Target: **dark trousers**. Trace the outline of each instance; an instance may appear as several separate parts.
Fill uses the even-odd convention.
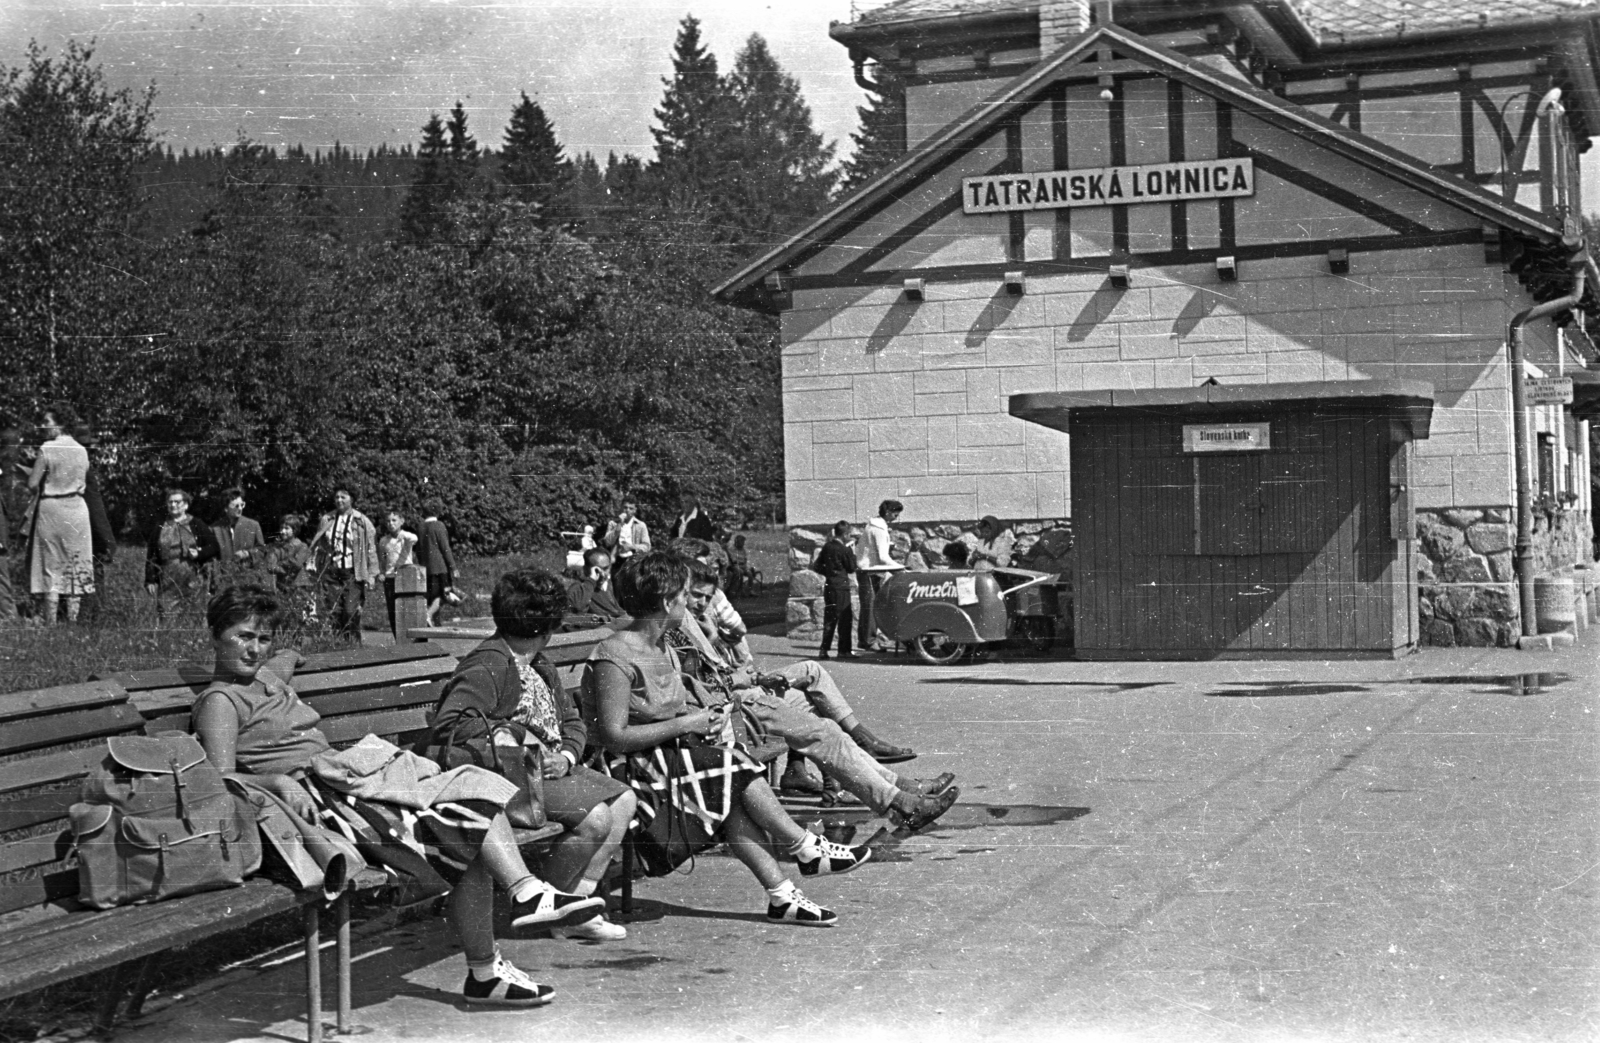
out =
[[[328,567],[322,577],[322,601],[325,617],[337,633],[351,638],[358,644],[362,641],[361,618],[365,594],[365,584],[356,579],[354,570],[335,567]]]
[[[887,581],[888,573],[881,571],[859,571],[857,575],[860,605],[860,615],[858,631],[858,647],[870,648],[876,640],[877,630],[874,608],[874,602],[877,595]]]
[[[824,590],[823,634],[821,652],[827,655],[837,628],[838,640],[838,654],[844,658],[851,654],[851,631],[853,620],[853,612],[850,592],[847,586],[829,583]]]

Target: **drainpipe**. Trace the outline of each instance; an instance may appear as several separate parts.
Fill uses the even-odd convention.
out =
[[[1592,263],[1586,251],[1582,251],[1570,261],[1576,272],[1572,291],[1566,296],[1540,304],[1516,314],[1509,323],[1507,339],[1511,381],[1515,466],[1517,532],[1514,555],[1520,606],[1522,634],[1529,637],[1537,635],[1533,541],[1533,512],[1530,470],[1527,452],[1531,439],[1524,384],[1523,330],[1525,324],[1580,306]]]

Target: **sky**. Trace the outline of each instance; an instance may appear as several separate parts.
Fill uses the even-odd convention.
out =
[[[0,0],[0,65],[21,65],[26,40],[35,39],[54,52],[70,38],[97,41],[96,54],[115,86],[157,85],[157,127],[162,143],[176,149],[232,144],[242,133],[262,143],[328,148],[336,141],[358,148],[415,143],[428,116],[462,101],[480,143],[498,145],[513,106],[523,90],[542,105],[569,154],[625,152],[653,156],[652,111],[659,104],[679,22],[688,13],[701,20],[703,37],[725,72],[752,31],[761,33],[782,65],[798,78],[819,130],[846,150],[865,94],[855,85],[846,49],[828,37],[828,22],[852,17],[850,0],[260,0]],[[862,10],[882,0],[854,0]]]
[[[159,140],[174,149],[230,145],[242,134],[262,143],[329,149],[336,141],[359,149],[416,142],[428,116],[462,101],[479,142],[496,146],[522,90],[541,104],[570,156],[592,151],[602,162],[609,151],[653,157],[652,112],[659,103],[678,24],[687,13],[701,20],[703,38],[726,71],[749,34],[761,32],[780,62],[799,80],[818,129],[847,155],[865,94],[855,85],[846,49],[828,37],[828,26],[887,0],[253,0],[0,0],[0,65],[21,64],[25,42],[34,38],[54,52],[69,39],[97,41],[97,55],[115,85],[139,88],[155,82]],[[1600,211],[1600,147],[1582,156],[1585,210]]]

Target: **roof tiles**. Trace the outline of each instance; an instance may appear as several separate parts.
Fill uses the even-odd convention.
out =
[[[1399,37],[1418,32],[1500,26],[1564,15],[1600,15],[1600,0],[1288,0],[1320,43],[1333,43],[1385,37]],[[1037,10],[1041,0],[896,0],[861,15],[854,24],[862,26],[943,19],[956,16]]]

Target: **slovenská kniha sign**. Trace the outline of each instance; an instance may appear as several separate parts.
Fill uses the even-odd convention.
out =
[[[1186,162],[981,176],[963,179],[963,212],[976,214],[1046,209],[1103,206],[1249,196],[1254,194],[1253,160],[1247,157]]]

